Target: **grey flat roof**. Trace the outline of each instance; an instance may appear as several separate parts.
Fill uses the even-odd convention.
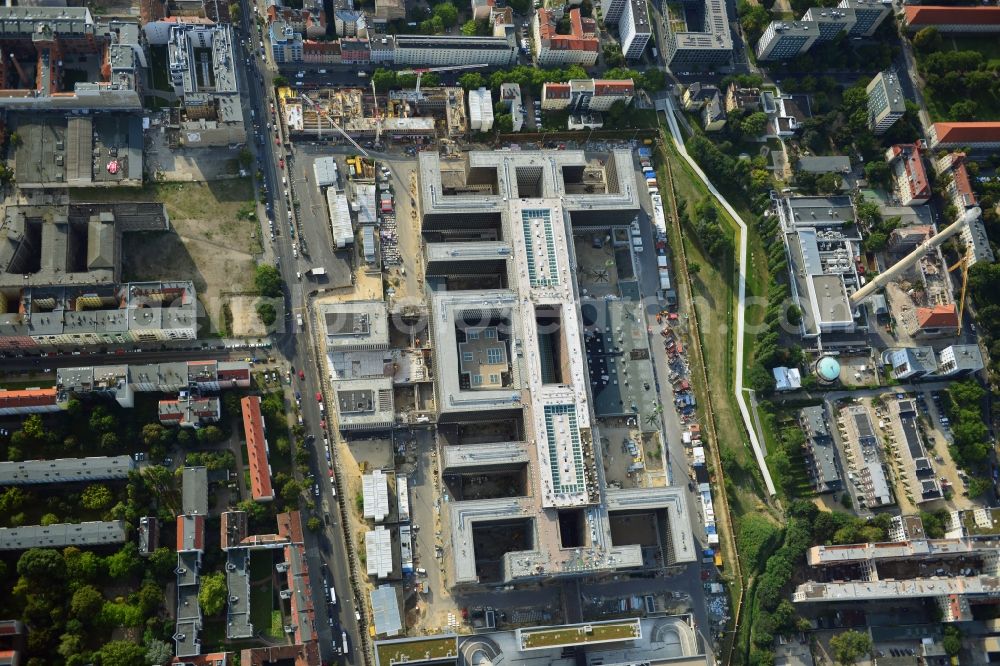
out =
[[[387,305],[382,301],[355,301],[340,303],[327,303],[318,305],[317,309],[325,329],[327,347],[332,350],[341,350],[361,348],[387,348],[389,342]]]
[[[209,511],[208,500],[208,473],[206,467],[200,466],[198,467],[187,467],[183,468],[182,491],[182,511],[186,514],[207,516]]]
[[[505,260],[510,257],[511,251],[510,244],[502,241],[482,241],[480,242],[432,242],[426,244],[426,253],[428,262],[496,260]]]
[[[46,526],[30,526],[11,528],[0,528],[0,550],[21,550],[39,547],[61,547],[73,545],[84,546],[96,546],[126,542],[126,529],[124,521],[95,521],[77,524],[58,524]]]
[[[728,14],[724,0],[707,0],[704,4],[704,31],[674,32],[678,49],[714,49],[730,51],[733,47],[729,26]]]
[[[488,50],[510,50],[512,47],[506,38],[500,37],[437,36],[395,35],[396,49],[465,49]]]
[[[398,596],[395,586],[385,584],[371,591],[370,595],[376,635],[382,635],[390,637],[399,635],[403,629]]]
[[[810,173],[825,173],[832,172],[843,173],[849,171],[851,167],[850,158],[846,156],[803,156],[799,158],[797,166],[798,170]]]
[[[253,636],[253,627],[250,620],[250,588],[249,567],[250,551],[245,548],[229,548],[227,555],[226,574],[228,597],[226,630],[228,639],[248,638]]]
[[[130,455],[110,457],[71,458],[51,460],[33,460],[18,462],[0,462],[0,485],[16,485],[81,482],[97,480],[123,479],[128,477],[128,473],[136,468],[136,463]]]
[[[443,471],[479,470],[485,468],[518,466],[528,464],[530,460],[528,445],[524,442],[500,442],[496,443],[471,444],[447,446],[443,448]]]

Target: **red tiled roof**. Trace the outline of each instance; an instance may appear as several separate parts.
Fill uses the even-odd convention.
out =
[[[1000,7],[987,6],[975,7],[929,6],[916,6],[912,5],[904,8],[904,18],[906,26],[961,25],[1000,25]]]
[[[966,206],[975,206],[977,202],[976,196],[972,188],[968,171],[964,163],[965,153],[954,153],[952,156],[951,171],[953,179],[953,185],[955,189],[962,198]]]
[[[634,95],[634,84],[632,80],[606,80],[596,79],[594,82],[594,91],[596,96],[607,95]]]
[[[948,305],[940,305],[929,308],[917,308],[917,318],[919,327],[923,329],[928,328],[957,328],[959,321],[956,307],[953,303]]]
[[[332,42],[307,40],[303,42],[303,52],[324,53],[322,52],[334,54],[341,52],[341,46],[339,42]]]
[[[204,533],[205,517],[202,515],[193,515],[194,525],[194,540],[193,545],[195,550],[204,550]],[[185,515],[179,515],[176,520],[176,542],[178,550],[183,549],[185,541],[184,534]]]
[[[175,657],[171,663],[176,664],[188,664],[192,666],[228,666],[230,660],[228,652],[218,652],[188,657]]]
[[[933,129],[939,143],[956,144],[987,142],[1000,142],[1000,122],[942,122],[933,124]]]
[[[287,539],[293,543],[301,544],[303,541],[301,515],[299,511],[292,511],[279,514],[276,517],[279,535]]]
[[[548,9],[540,8],[537,12],[537,19],[539,23],[539,35],[544,47],[553,50],[566,50],[598,52],[599,40],[593,36],[588,36],[584,33],[581,15],[579,9],[570,10],[571,35],[561,35],[556,32],[556,23]]]
[[[36,389],[12,390],[0,390],[0,409],[9,409],[14,408],[48,406],[56,404],[56,388],[38,388]]]
[[[544,83],[543,97],[546,99],[568,99],[570,96],[570,83]]]
[[[270,500],[274,497],[267,454],[267,449],[262,416],[260,410],[260,396],[248,396],[241,399],[241,405],[246,441],[251,484],[252,496],[255,501]]]
[[[914,144],[897,144],[890,147],[893,155],[904,160],[904,171],[911,197],[916,198],[929,198],[931,194],[928,177],[924,163],[920,143]]]

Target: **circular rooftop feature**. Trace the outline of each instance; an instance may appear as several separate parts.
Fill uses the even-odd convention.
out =
[[[818,360],[816,367],[816,371],[820,379],[826,382],[833,382],[838,380],[840,375],[840,364],[838,360],[831,356],[824,356]]]

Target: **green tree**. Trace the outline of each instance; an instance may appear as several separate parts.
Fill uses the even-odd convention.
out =
[[[919,31],[913,36],[912,41],[913,46],[918,50],[927,53],[937,50],[942,45],[942,39],[938,31],[935,27],[927,27]]]
[[[84,652],[85,648],[84,640],[79,634],[67,632],[60,637],[59,644],[56,650],[59,655],[68,663],[71,658],[79,656]]]
[[[27,501],[30,497],[28,493],[18,486],[9,486],[0,496],[0,514],[9,515],[18,511]]]
[[[866,162],[864,169],[865,176],[870,184],[886,187],[889,185],[890,177],[890,171],[887,163],[880,160]]]
[[[227,596],[227,589],[225,575],[221,572],[215,572],[202,577],[198,598],[202,611],[209,616],[213,616],[221,613],[225,607]]]
[[[107,508],[114,502],[114,497],[111,491],[106,485],[100,484],[91,484],[85,488],[81,494],[81,505],[88,510],[102,510]]]
[[[105,561],[109,576],[114,579],[122,579],[129,578],[137,574],[140,569],[142,564],[135,543],[130,543],[125,544],[119,551],[112,555],[107,557]]]
[[[307,529],[313,532],[319,532],[322,527],[322,521],[316,516],[311,516],[307,522]]]
[[[379,68],[371,75],[371,80],[377,91],[381,92],[385,92],[397,86],[397,77],[395,71]]]
[[[82,583],[96,580],[103,569],[100,556],[92,551],[81,551],[78,547],[68,546],[62,551],[68,579],[73,582]],[[176,558],[171,550],[173,564],[176,565]]]
[[[761,365],[754,365],[747,374],[747,386],[755,391],[766,395],[773,391],[775,387],[774,375]]]
[[[70,604],[70,612],[77,618],[85,622],[93,619],[102,608],[105,602],[104,598],[100,591],[95,587],[91,585],[83,585],[73,593]]]
[[[144,444],[149,447],[162,443],[167,437],[167,431],[160,423],[149,423],[144,425],[141,431],[141,437]]]
[[[282,295],[282,288],[283,284],[280,273],[276,267],[267,264],[257,265],[254,281],[256,288],[261,295],[268,297],[278,297]]]
[[[50,585],[56,584],[65,578],[66,570],[65,562],[62,556],[58,551],[51,549],[32,548],[24,552],[17,561],[17,574],[31,581]]]
[[[129,641],[117,640],[104,644],[98,652],[100,666],[146,666],[146,649],[142,646]]]
[[[753,137],[759,136],[763,131],[766,125],[768,118],[764,112],[756,112],[747,116],[741,121],[740,126],[744,134]]]
[[[450,28],[458,22],[458,10],[454,5],[449,2],[442,2],[441,4],[435,5],[432,11],[435,18],[439,18],[446,28]]]
[[[622,67],[625,63],[625,59],[620,46],[617,42],[613,42],[609,41],[604,43],[602,47],[602,54],[604,58],[604,62],[607,67]]]
[[[271,326],[277,320],[277,314],[274,305],[267,301],[263,301],[257,304],[256,309],[257,314],[261,322],[266,326]]]
[[[470,20],[464,23],[461,28],[461,33],[466,36],[477,36],[477,23],[474,19],[470,19]]]
[[[113,449],[119,446],[119,436],[114,432],[105,432],[100,437],[100,444],[103,449]]]
[[[242,168],[248,168],[252,162],[253,158],[251,151],[247,147],[243,147],[238,154],[238,160]]]
[[[208,425],[208,426],[197,429],[197,437],[199,442],[203,444],[211,444],[221,442],[225,437],[223,431],[218,427],[214,425]]]
[[[479,72],[466,72],[457,78],[458,83],[464,90],[475,90],[486,86],[486,81],[483,75]]]
[[[49,526],[57,524],[61,522],[59,517],[55,514],[51,513],[45,513],[41,518],[39,523],[43,526]]]
[[[153,638],[146,643],[146,652],[145,657],[146,663],[150,666],[163,666],[170,660],[173,655],[173,649],[171,645],[161,640]]]
[[[847,630],[835,636],[830,639],[830,648],[837,663],[842,664],[854,664],[862,657],[870,653],[872,646],[871,637],[866,633],[853,630]]]
[[[237,504],[237,509],[246,512],[250,521],[259,521],[264,519],[267,514],[266,508],[261,504],[250,499],[246,499]]]
[[[280,75],[276,75],[273,79],[273,85],[277,88],[284,87],[288,87],[288,80],[284,76]]]
[[[949,114],[950,118],[956,121],[970,121],[975,119],[978,111],[978,104],[973,100],[965,99],[952,104],[949,110]]]
[[[176,556],[173,550],[166,547],[159,547],[150,554],[147,559],[150,570],[155,577],[160,578],[168,577],[172,572],[176,564]]]

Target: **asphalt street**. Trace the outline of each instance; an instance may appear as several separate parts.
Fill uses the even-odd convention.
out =
[[[240,33],[245,40],[237,62],[250,126],[256,122],[261,132],[255,132],[253,143],[267,196],[269,218],[275,222],[276,234],[271,250],[287,286],[285,295],[287,311],[283,333],[275,336],[275,350],[288,359],[294,369],[293,388],[303,396],[301,407],[307,440],[313,447],[312,467],[320,488],[319,506],[324,508],[324,530],[318,535],[306,531],[305,536],[315,611],[316,627],[322,657],[329,662],[338,658],[342,630],[347,633],[349,651],[343,658],[347,663],[362,663],[357,650],[363,646],[350,572],[350,561],[342,528],[343,521],[327,469],[319,404],[313,397],[321,388],[320,367],[313,357],[309,340],[310,326],[296,327],[296,315],[300,314],[307,323],[310,319],[306,299],[312,288],[298,281],[297,274],[309,268],[308,259],[298,252],[296,222],[290,199],[285,197],[282,181],[287,175],[279,162],[294,157],[280,134],[280,122],[273,112],[273,73],[268,67],[265,53],[259,45],[263,37],[254,17],[262,8],[248,0],[241,3]],[[307,226],[307,247],[334,267],[335,263],[325,252],[331,252],[329,241],[323,241],[327,218],[311,211],[297,223]],[[327,578],[337,590],[337,605],[333,608],[327,601],[327,591],[320,582]],[[304,379],[297,378],[299,370],[303,371]],[[266,228],[264,238],[270,237]]]

